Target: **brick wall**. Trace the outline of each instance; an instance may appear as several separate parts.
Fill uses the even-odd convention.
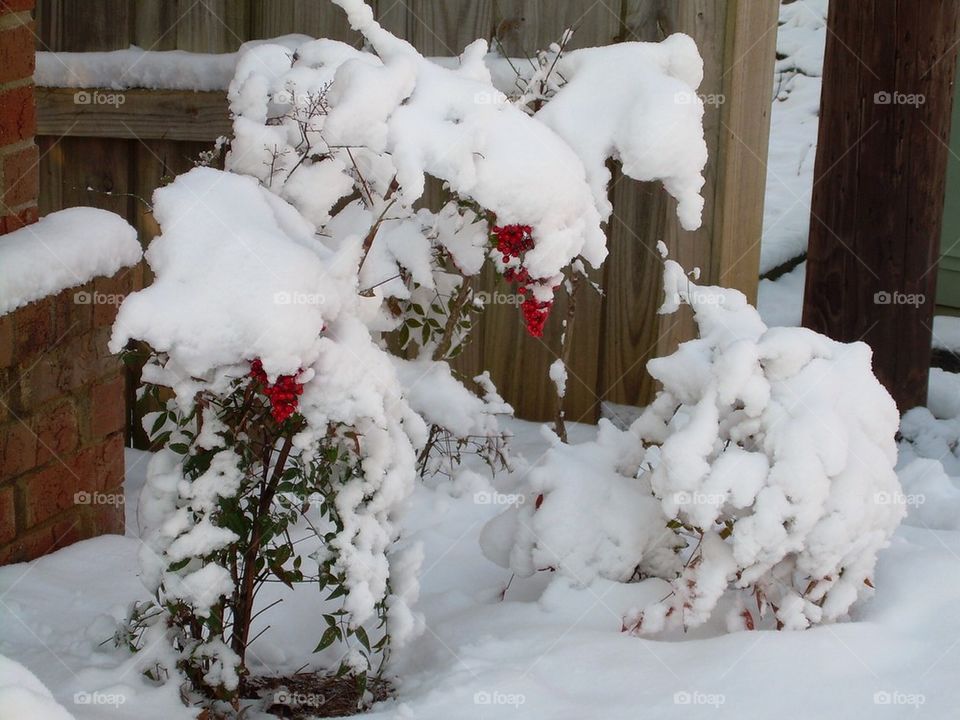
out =
[[[36,123],[34,92],[32,77],[35,60],[33,23],[31,13],[34,0],[0,0],[0,190],[0,233],[9,232],[37,219],[38,169],[38,149],[34,141],[34,132]]]
[[[119,359],[109,354],[106,345],[119,297],[129,291],[130,276],[123,270],[116,278],[99,278],[82,287],[69,289],[0,317],[0,564],[31,559],[81,539],[109,532],[123,532],[124,371]],[[0,0],[0,235],[22,227],[37,220],[38,152],[33,138],[36,124],[32,77],[34,62],[34,40],[31,13],[34,0]]]

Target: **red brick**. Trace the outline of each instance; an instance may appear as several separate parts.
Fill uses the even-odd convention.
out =
[[[118,374],[93,386],[90,392],[90,428],[92,437],[99,438],[124,430],[126,419],[125,392],[125,377],[122,373]]]
[[[124,432],[118,432],[108,437],[102,445],[97,457],[97,488],[102,492],[110,492],[123,485],[125,473],[124,440]]]
[[[37,439],[32,429],[17,419],[12,419],[0,427],[0,480],[5,480],[16,477],[33,468],[36,463]]]
[[[30,358],[41,352],[46,351],[56,339],[52,311],[52,301],[48,298],[44,298],[17,309],[13,314],[15,351],[18,361],[25,362]]]
[[[124,476],[124,442],[123,433],[117,433],[100,440],[97,444],[83,449],[74,455],[69,463],[75,474],[83,481],[85,489],[101,492],[114,488],[122,484]]]
[[[18,211],[15,214],[0,216],[0,235],[17,230],[38,220],[38,207],[32,206]]]
[[[120,302],[131,292],[133,277],[131,268],[121,268],[113,277],[97,277],[93,283],[94,288],[93,299],[93,322],[95,326],[112,326],[115,319]]]
[[[66,400],[43,413],[36,422],[38,439],[37,456],[37,466],[42,465],[57,458],[61,458],[71,453],[79,446],[79,431],[76,410],[71,400]]]
[[[0,83],[5,83],[33,76],[35,61],[35,52],[34,37],[31,23],[30,25],[22,24],[0,31]]]
[[[4,544],[14,539],[16,535],[15,504],[14,503],[14,487],[4,487],[0,489],[0,545]]]
[[[2,174],[4,186],[0,202],[0,206],[12,207],[21,205],[36,200],[39,192],[39,149],[35,144],[21,150],[6,154],[3,158],[3,169]]]
[[[0,549],[0,565],[15,562],[24,562],[49,553],[93,535],[86,514],[76,510],[43,526],[26,532],[8,545]]]
[[[22,380],[24,386],[21,392],[24,405],[32,409],[38,407],[53,398],[63,394],[70,394],[100,378],[121,368],[118,359],[105,352],[101,355],[99,346],[103,338],[94,333],[89,333],[59,344],[46,352],[27,371]]]
[[[21,482],[25,513],[24,521],[27,528],[32,528],[57,515],[76,506],[78,493],[91,493],[96,490],[93,486],[94,478],[85,478],[77,473],[72,455],[61,462],[55,461],[25,477]]]
[[[125,522],[125,511],[123,487],[107,489],[104,493],[112,502],[98,503],[91,508],[94,527],[98,533],[124,534],[126,529]]]
[[[25,85],[0,92],[0,145],[7,145],[32,138],[35,134],[36,124],[36,112],[33,85]]]
[[[19,481],[23,492],[26,527],[33,527],[74,507],[86,508],[92,506],[107,491],[115,492],[122,485],[124,476],[123,433],[117,433],[94,445],[52,462]]]
[[[35,0],[0,0],[0,15],[9,12],[15,12],[31,10],[34,8]]]
[[[80,286],[66,289],[50,299],[53,310],[54,328],[55,337],[65,343],[88,332],[92,326],[93,308],[92,303],[93,289],[93,281]]]

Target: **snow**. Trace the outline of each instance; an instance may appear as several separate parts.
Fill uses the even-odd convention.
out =
[[[933,321],[932,336],[932,347],[936,349],[955,352],[960,351],[960,317],[938,315],[934,317]]]
[[[757,307],[765,324],[771,327],[791,327],[800,326],[802,318],[806,263],[802,262],[793,269],[774,280],[761,279],[759,283]]]
[[[258,40],[245,42],[237,53],[196,53],[179,50],[165,51],[145,50],[134,45],[126,49],[104,52],[58,52],[40,51],[36,53],[35,84],[40,87],[101,88],[120,90],[136,88],[205,91],[225,90],[233,76],[239,58],[252,48],[267,42],[284,45],[293,48],[310,39],[303,35],[287,35],[269,40]]]
[[[559,358],[549,365],[548,376],[553,383],[558,397],[562,399],[565,395],[568,379],[568,372],[563,360]]]
[[[825,720],[841,720],[854,708],[869,718],[952,718],[960,693],[954,681],[960,618],[951,610],[960,600],[960,531],[913,527],[909,516],[878,561],[875,598],[859,606],[851,622],[796,632],[757,631],[728,633],[720,620],[691,632],[649,640],[620,633],[621,617],[632,607],[661,599],[650,583],[623,584],[602,578],[580,583],[552,572],[521,579],[482,558],[477,545],[482,525],[504,507],[475,502],[476,491],[495,489],[479,474],[470,492],[457,492],[454,484],[417,488],[404,530],[423,550],[423,580],[417,609],[424,613],[427,630],[416,642],[396,653],[391,671],[401,674],[398,697],[374,709],[369,718],[423,720],[541,718],[634,720],[640,707],[652,717],[795,717],[796,709]],[[55,719],[186,720],[197,712],[181,705],[175,686],[154,687],[139,675],[126,652],[100,642],[110,637],[127,604],[146,595],[136,575],[139,544],[132,525],[127,537],[107,536],[79,543],[32,563],[0,567],[0,652],[32,671],[69,713],[48,716]],[[288,672],[311,659],[316,612],[308,589],[290,594],[281,606],[264,615],[284,640],[278,645],[252,646],[269,671]],[[550,445],[536,424],[510,420],[515,448],[533,464]],[[11,715],[7,703],[0,703],[2,720],[47,719],[39,710]],[[574,442],[590,441],[597,430],[583,425],[569,426]],[[15,670],[18,685],[41,697],[41,690]],[[130,454],[134,478],[142,474],[143,456]],[[113,705],[74,702],[87,696]],[[0,663],[0,677],[10,677],[10,667]],[[936,592],[923,591],[935,577]]]
[[[73,720],[73,716],[54,700],[51,693],[36,676],[18,662],[0,655],[0,720],[17,720],[28,717],[32,720]]]
[[[666,190],[678,201],[677,214],[683,229],[692,230],[700,226],[704,201],[699,193],[704,183],[702,172],[707,160],[707,150],[702,130],[703,104],[696,92],[703,78],[703,63],[693,39],[677,32],[658,43],[629,42],[574,51],[560,59],[557,72],[567,81],[537,114],[537,118],[553,129],[577,152],[586,167],[588,180],[604,219],[608,219],[613,209],[606,190],[611,177],[606,164],[609,157],[618,157],[626,175],[637,180],[661,180]],[[604,112],[585,114],[582,108],[602,107]]]
[[[500,96],[485,42],[468,45],[459,63],[429,61],[379,27],[359,0],[337,0],[379,56],[329,41],[263,43],[241,51],[229,95],[236,123],[227,172],[198,167],[157,192],[154,210],[162,231],[146,253],[156,281],[122,305],[110,347],[141,338],[166,355],[145,368],[145,378],[173,387],[180,410],[189,409],[198,388],[220,392],[260,357],[268,375],[295,374],[304,387],[299,410],[307,421],[294,452],[315,451],[318,435],[343,424],[363,439],[362,473],[345,479],[334,500],[345,527],[321,553],[337,552],[352,623],[370,622],[382,597],[397,645],[389,667],[398,695],[370,712],[373,718],[502,718],[793,717],[799,708],[814,717],[950,717],[960,697],[954,681],[960,583],[960,377],[935,370],[928,405],[904,415],[898,457],[896,408],[872,374],[866,345],[837,343],[804,329],[772,327],[797,323],[803,266],[761,286],[761,315],[736,291],[700,286],[674,262],[666,261],[664,313],[692,306],[700,336],[648,365],[664,391],[640,414],[609,407],[621,422],[569,426],[569,446],[547,428],[502,417],[510,412],[485,375],[474,378],[481,394],[468,391],[427,343],[413,360],[391,357],[382,348],[383,298],[417,301],[458,286],[431,264],[431,253],[445,246],[464,275],[478,273],[485,257],[486,227],[480,218],[451,204],[437,214],[412,210],[428,173],[494,211],[502,222],[531,222],[537,230],[529,268],[546,285],[577,254],[599,263],[606,251],[596,231],[606,212],[606,159],[617,155],[630,177],[663,180],[686,227],[699,225],[703,161],[699,55],[685,36],[570,53],[559,65],[569,83],[549,87],[549,103],[532,116]],[[187,483],[178,455],[166,448],[154,455],[128,452],[128,536],[89,540],[28,564],[0,568],[0,680],[0,720],[14,682],[40,718],[189,718],[175,682],[155,687],[140,672],[175,663],[162,621],[153,625],[139,656],[107,643],[130,604],[156,592],[185,599],[201,617],[232,584],[227,570],[212,561],[169,571],[171,562],[213,552],[234,538],[213,522],[217,499],[236,492],[239,458],[223,448],[203,474]],[[277,583],[263,587],[249,656],[253,672],[280,673],[336,666],[335,648],[315,653],[324,606],[311,587],[288,589]],[[514,458],[495,472],[474,457],[423,483],[410,470],[432,424],[459,436],[511,434]],[[780,72],[816,72],[824,1],[784,6]],[[791,259],[800,231],[791,209],[774,203],[776,233],[767,258]],[[230,650],[214,639],[194,649],[216,660],[205,680],[228,689],[238,685]],[[812,86],[795,74],[789,83],[790,133],[809,121]],[[323,117],[305,117],[300,110],[333,80]],[[579,111],[599,94],[611,111],[600,118]],[[197,84],[171,57],[165,78]],[[561,396],[568,378],[559,361],[548,373]],[[205,417],[201,447],[217,448],[218,436]],[[290,529],[297,542],[317,543],[302,525]],[[365,200],[341,203],[355,190],[359,175]],[[350,158],[336,143],[362,144]]]
[[[0,237],[0,316],[42,298],[86,283],[98,276],[113,276],[119,269],[136,265],[142,254],[135,229],[117,215],[97,208],[77,207],[52,213],[31,224]]]
[[[660,43],[633,43],[568,53],[557,64],[567,82],[556,90],[544,108],[531,117],[528,109],[504,97],[502,77],[483,40],[468,44],[456,63],[429,60],[379,26],[362,1],[342,0],[355,29],[362,32],[377,56],[331,40],[310,41],[293,53],[286,46],[263,44],[241,56],[229,93],[235,134],[227,160],[228,169],[258,177],[267,187],[296,206],[314,224],[322,223],[349,186],[340,174],[355,171],[364,178],[366,209],[349,220],[362,236],[387,206],[395,212],[421,198],[427,174],[445,182],[450,190],[492,212],[499,224],[532,225],[535,247],[524,256],[524,267],[538,282],[530,287],[540,300],[550,300],[563,268],[580,255],[596,268],[607,255],[601,222],[609,216],[607,158],[618,157],[628,175],[640,180],[659,179],[676,199],[682,224],[690,230],[699,226],[703,200],[699,194],[707,154],[701,125],[703,108],[694,91],[702,76],[702,61],[690,37],[675,35]],[[385,222],[363,269],[365,287],[380,287],[384,296],[404,297],[395,278],[399,266],[414,272],[428,255],[399,257],[400,245],[411,246],[412,224]],[[601,127],[590,109],[600,101],[610,107]],[[336,215],[330,223],[340,235],[346,234],[347,219]],[[303,177],[326,163],[320,183]],[[473,270],[477,261],[456,258],[461,270]],[[399,187],[388,204],[386,192],[394,179]],[[406,231],[404,237],[391,240],[391,233]],[[335,159],[316,162],[319,153]]]
[[[145,256],[156,277],[152,285],[126,299],[120,308],[110,346],[115,353],[131,338],[145,340],[156,350],[166,352],[186,374],[202,376],[212,367],[260,358],[269,374],[292,374],[314,362],[320,351],[317,330],[338,313],[342,281],[317,253],[322,249],[312,236],[312,228],[290,207],[247,177],[200,167],[185,173],[154,193],[154,213],[163,233],[151,242]]]
[[[826,36],[827,0],[802,0],[781,6],[777,43],[778,58],[774,83],[774,100],[772,108],[760,269],[761,275],[805,253],[807,244],[822,81],[823,53]]]

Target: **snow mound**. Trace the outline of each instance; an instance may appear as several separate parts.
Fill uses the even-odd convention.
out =
[[[163,232],[151,242],[145,256],[156,277],[152,285],[126,298],[119,311],[109,348],[116,353],[132,338],[144,340],[158,351],[165,352],[187,373],[200,376],[212,368],[260,357],[268,374],[294,373],[313,362],[319,354],[319,329],[338,314],[344,283],[338,267],[349,273],[349,260],[339,265],[330,252],[314,240],[312,227],[289,205],[261,187],[253,178],[200,167],[176,178],[173,183],[155,191],[154,214]]]
[[[54,212],[29,225],[0,237],[0,314],[4,314],[47,296],[56,294],[67,288],[83,285],[98,276],[111,276],[122,268],[136,265],[142,254],[135,229],[117,215],[104,210],[86,207],[77,207]]]
[[[225,90],[233,76],[238,59],[251,48],[268,42],[293,48],[311,38],[294,34],[267,40],[248,41],[235,53],[198,53],[179,50],[165,51],[146,50],[134,45],[126,49],[103,52],[37,52],[34,82],[39,87],[102,88],[121,90],[136,88],[206,91]]]
[[[74,720],[74,717],[55,701],[51,693],[35,675],[18,662],[0,655],[0,720]]]
[[[727,594],[734,604],[730,628],[755,627],[748,605],[758,607],[761,621],[771,611],[777,628],[797,629],[844,618],[855,601],[870,594],[878,551],[885,547],[906,510],[895,471],[898,413],[892,399],[872,373],[870,348],[862,343],[842,344],[803,328],[768,328],[740,291],[696,286],[675,262],[666,261],[664,313],[686,304],[693,309],[700,337],[682,344],[672,355],[650,361],[647,368],[664,388],[626,432],[604,422],[595,443],[570,447],[556,443],[527,477],[523,503],[488,524],[482,537],[486,556],[524,576],[548,568],[583,584],[598,577],[623,582],[655,576],[671,582],[672,591],[658,603],[629,612],[624,626],[640,633],[705,624]]]
[[[613,211],[606,188],[611,178],[606,160],[618,157],[627,176],[642,181],[661,180],[666,190],[678,201],[677,213],[683,228],[693,230],[700,226],[704,200],[699,194],[704,182],[702,173],[707,161],[707,150],[702,130],[703,104],[695,92],[703,77],[703,63],[693,39],[678,32],[658,43],[629,42],[571,52],[560,61],[559,72],[567,81],[535,116],[557,132],[578,154],[585,166],[594,197],[604,219]],[[583,108],[603,107],[603,113],[584,113]]]

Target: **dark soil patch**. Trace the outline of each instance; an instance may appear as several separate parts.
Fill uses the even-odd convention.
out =
[[[358,709],[359,689],[354,678],[315,673],[300,673],[290,676],[266,676],[250,678],[247,683],[249,699],[261,699],[264,711],[279,718],[289,718],[295,720],[348,716],[365,712],[369,703]],[[390,698],[393,689],[387,681],[370,679],[366,689],[373,695],[372,702],[378,702]]]

